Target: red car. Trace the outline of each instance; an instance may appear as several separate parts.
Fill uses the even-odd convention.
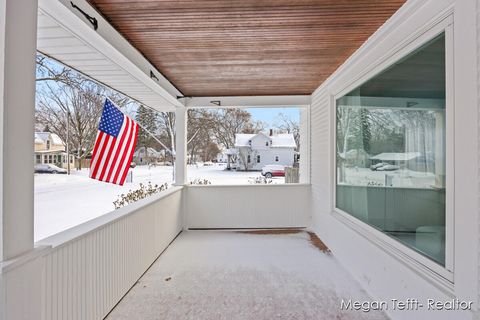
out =
[[[262,168],[262,175],[267,178],[277,177],[281,177],[285,176],[285,167],[281,165],[267,165]]]

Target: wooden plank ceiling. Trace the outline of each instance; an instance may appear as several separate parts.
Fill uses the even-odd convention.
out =
[[[311,93],[399,8],[406,0],[190,0],[90,0],[100,13],[140,51],[186,96],[302,95]]]

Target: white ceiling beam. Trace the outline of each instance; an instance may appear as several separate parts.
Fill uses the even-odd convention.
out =
[[[184,102],[187,107],[210,108],[226,108],[237,107],[241,108],[250,107],[263,107],[267,108],[278,107],[309,107],[311,102],[311,95],[289,95],[287,96],[230,96],[224,97],[220,96],[206,97],[187,97],[183,98]]]

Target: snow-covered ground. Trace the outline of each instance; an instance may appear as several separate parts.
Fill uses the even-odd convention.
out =
[[[342,301],[372,301],[360,286],[340,264],[333,255],[322,252],[311,244],[309,235],[305,232],[293,234],[256,235],[222,231],[189,231],[182,233],[165,251],[105,319],[110,320],[151,320],[155,319],[234,320],[274,319],[281,320],[301,319],[305,320],[330,319],[374,320],[387,319],[385,312],[372,310],[368,312],[348,310],[342,310]]]
[[[170,185],[173,179],[173,166],[167,166],[150,167],[145,166],[138,166],[133,169],[133,182],[127,183],[123,186],[119,186],[94,180],[88,177],[88,168],[80,171],[72,170],[72,175],[35,174],[35,241],[42,239],[114,210],[113,202],[117,199],[120,194],[125,193],[129,190],[138,188],[140,183],[147,184],[150,180],[151,184],[162,184],[166,182]],[[250,180],[260,176],[260,172],[245,172],[225,171],[225,164],[215,164],[211,166],[188,166],[188,180],[201,179],[207,179],[214,184],[248,184]],[[273,183],[284,183],[284,178],[274,178]]]
[[[404,187],[409,188],[430,188],[435,185],[435,177],[434,173],[413,171],[407,169],[403,169],[392,171],[373,171],[368,168],[345,168],[345,180],[343,183],[351,185],[366,186],[368,185],[385,186],[386,179],[386,175],[390,176],[391,182],[390,186],[402,188]]]

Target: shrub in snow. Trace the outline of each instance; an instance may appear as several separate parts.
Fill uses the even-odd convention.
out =
[[[190,180],[190,185],[211,185],[211,182],[209,180],[205,179],[201,179],[197,178],[198,179],[195,179],[191,181]]]
[[[121,194],[117,200],[113,202],[115,209],[118,209],[129,204],[145,198],[154,194],[164,191],[169,188],[167,183],[160,185],[156,185],[158,184],[152,185],[150,181],[147,185],[143,185],[145,184],[140,183],[139,188],[135,190],[130,190],[125,194]]]
[[[262,176],[258,177],[254,178],[256,179],[251,179],[248,181],[252,184],[272,184],[273,182],[273,180]]]

